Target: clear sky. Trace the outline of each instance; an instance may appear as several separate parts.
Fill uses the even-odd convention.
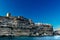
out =
[[[1,16],[5,16],[7,12],[9,12],[14,16],[23,16],[27,18],[30,18],[35,22],[47,23],[52,24],[54,28],[59,28],[60,26],[60,0],[0,0],[0,14]]]

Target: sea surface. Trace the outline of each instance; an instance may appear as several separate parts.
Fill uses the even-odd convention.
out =
[[[44,37],[0,37],[0,40],[60,40],[60,36],[46,36]]]

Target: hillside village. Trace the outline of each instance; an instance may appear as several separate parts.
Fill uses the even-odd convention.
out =
[[[51,35],[49,36],[53,35],[53,26],[50,24],[46,24],[40,23],[42,24],[35,23],[30,19],[26,18],[22,16],[11,16],[10,12],[9,14],[8,12],[6,16],[0,16],[0,36],[38,36]]]

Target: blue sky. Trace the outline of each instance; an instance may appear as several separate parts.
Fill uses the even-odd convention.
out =
[[[25,16],[23,17],[29,18],[33,20],[35,22],[47,23],[52,24],[54,28],[59,28],[60,26],[60,0],[0,0],[0,14],[1,16],[5,16],[7,12],[9,12],[14,16],[20,16],[18,15],[23,16]]]

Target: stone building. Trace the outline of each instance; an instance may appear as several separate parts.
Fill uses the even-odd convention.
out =
[[[43,36],[44,35],[53,35],[53,29],[52,25],[48,24],[46,24],[40,23],[42,24],[39,23],[35,24],[35,25],[37,29],[36,28],[36,33],[38,33],[38,34]]]

